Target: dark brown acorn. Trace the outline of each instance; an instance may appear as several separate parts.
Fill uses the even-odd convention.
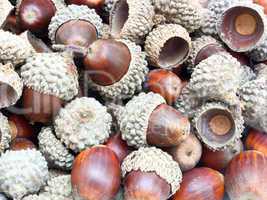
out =
[[[36,146],[29,140],[25,138],[16,138],[11,142],[10,147],[10,149],[14,151],[24,150],[29,149],[36,149]]]
[[[164,69],[161,69],[157,70],[153,70],[149,72],[146,79],[145,86],[148,90],[159,94],[163,97],[164,97],[168,104],[171,105],[174,103],[179,96],[183,87],[182,82],[178,76],[172,72]]]
[[[222,200],[224,195],[224,178],[222,174],[212,169],[202,167],[204,168],[196,168],[190,171],[186,172],[183,176],[183,180],[180,188],[173,197],[172,199],[175,200]]]
[[[19,34],[23,33],[24,30],[20,27],[15,13],[16,11],[15,7],[14,9],[12,9],[6,18],[6,19],[2,25],[1,26],[2,29],[6,31],[12,32],[12,33],[16,34],[20,35]]]
[[[119,190],[120,186],[121,171],[120,167],[120,163],[115,153],[106,146],[96,146],[81,152],[76,158],[74,162],[71,174],[71,180],[74,197],[74,199],[93,200],[108,200],[113,199]]]
[[[84,59],[84,65],[86,70],[93,82],[100,85],[105,86],[111,85],[119,81],[127,72],[129,68],[131,60],[131,54],[127,46],[121,42],[115,40],[109,39],[103,40],[105,39],[101,39],[94,42],[90,47],[87,55]]]
[[[246,139],[245,144],[246,149],[251,150],[255,150],[261,152],[266,156],[267,156],[267,134],[253,129],[251,129]]]
[[[65,0],[67,4],[85,5],[89,7],[89,8],[93,8],[98,9],[102,8],[105,2],[105,0]]]

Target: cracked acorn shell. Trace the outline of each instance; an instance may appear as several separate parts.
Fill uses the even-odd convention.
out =
[[[56,138],[51,127],[46,127],[48,128],[42,128],[42,129],[38,136],[39,145],[39,149],[46,159],[50,168],[55,168],[63,170],[69,170],[71,169],[74,158],[74,157],[69,151],[61,142],[61,141]]]
[[[54,122],[56,135],[66,146],[75,152],[79,152],[89,147],[100,144],[104,143],[108,139],[111,132],[112,116],[107,112],[107,108],[98,102],[96,99],[92,98],[83,97],[81,98],[77,98],[68,104],[63,108],[59,112],[59,113]]]
[[[157,198],[160,199],[166,199],[173,194],[179,189],[182,178],[182,173],[178,163],[174,161],[170,155],[163,151],[157,148],[153,147],[148,147],[144,148],[142,147],[128,155],[124,160],[121,166],[122,171],[122,175],[125,180],[124,187],[125,191],[124,195],[127,200],[129,199],[133,200],[142,199],[154,199],[152,198],[144,198],[154,194],[153,193],[153,187],[157,187],[157,185],[151,185],[152,188],[145,186],[143,188],[139,188],[136,184],[141,184],[143,180],[142,179],[142,175],[149,182],[149,178],[153,178],[156,174],[157,178],[165,181],[163,185],[166,189],[166,185],[167,185],[169,193],[165,193],[164,198]],[[128,179],[131,175],[131,174],[137,172],[140,174],[136,181],[132,181]],[[160,192],[157,190],[155,195],[159,195]],[[132,192],[131,188],[132,189],[136,188]],[[161,193],[163,189],[161,187]],[[159,180],[158,181],[155,183],[159,183]],[[146,192],[150,189],[151,191]]]
[[[44,158],[39,151],[33,150],[22,150],[20,151],[9,151],[3,154],[0,158],[0,189],[8,196],[14,199],[20,199],[24,196],[30,194],[38,192],[40,188],[44,185],[48,177],[48,169],[47,164]]]
[[[145,77],[148,72],[146,57],[145,53],[141,51],[141,47],[137,45],[132,42],[125,40],[119,40],[117,41],[121,42],[127,46],[129,50],[131,55],[131,59],[129,67],[127,72],[120,80],[115,83],[111,85],[106,86],[102,86],[93,82],[89,80],[89,85],[94,89],[98,91],[104,97],[108,99],[126,99],[130,98],[136,93],[140,92],[142,89],[142,84],[145,80]]]
[[[110,15],[111,34],[114,38],[123,39],[127,39],[133,42],[138,43],[143,43],[145,37],[151,30],[153,26],[154,9],[152,5],[150,0],[117,0],[114,5]]]
[[[145,51],[147,55],[149,61],[151,65],[158,67],[167,69],[174,68],[178,66],[184,62],[188,57],[191,51],[191,39],[186,29],[181,26],[177,24],[165,24],[158,26],[150,32],[146,39],[145,44]]]
[[[241,108],[238,106],[229,106],[225,104],[217,102],[207,103],[198,109],[193,120],[193,124],[196,129],[196,134],[203,143],[210,149],[215,151],[218,150],[225,150],[234,146],[237,141],[242,137],[242,133],[244,129],[244,121],[242,115]]]

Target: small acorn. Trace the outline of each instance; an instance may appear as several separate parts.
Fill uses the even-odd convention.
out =
[[[239,200],[244,199],[263,200],[267,199],[267,189],[266,191],[267,183],[267,171],[266,167],[267,163],[267,160],[263,153],[256,151],[246,151],[241,153],[232,159],[226,170],[225,177],[225,183],[226,191],[231,199],[237,199]]]
[[[258,131],[253,129],[252,128],[249,132],[245,142],[245,145],[246,149],[251,150],[255,150],[260,152],[267,156],[267,134],[263,132]]]
[[[171,156],[161,150],[154,147],[143,148],[142,147],[128,155],[124,160],[122,164],[122,173],[124,180],[124,200],[138,200],[142,199],[151,200],[157,200],[166,199],[176,192],[180,187],[180,183],[182,179],[182,173],[177,162],[174,161]]]
[[[13,140],[12,141],[10,145],[10,150],[15,151],[25,150],[30,149],[37,149],[34,143],[29,140],[30,139],[22,138],[16,138]]]
[[[71,174],[71,179],[73,195],[74,199],[79,199],[90,200],[94,199],[101,200],[109,200],[114,198],[119,190],[121,181],[121,172],[120,163],[115,153],[106,146],[96,146],[81,152],[76,158],[74,162],[73,167]]]
[[[190,123],[188,119],[181,114],[181,113],[170,106],[168,106],[163,98],[158,94],[157,94],[151,92],[146,94],[141,92],[138,96],[133,97],[126,105],[118,117],[119,124],[120,130],[122,134],[122,138],[127,141],[128,145],[136,147],[140,147],[150,145],[154,145],[160,147],[170,147],[175,146],[179,144],[186,139],[190,132]]]
[[[217,171],[214,170],[209,168],[202,167],[200,168],[196,168],[187,172],[183,175],[183,181],[182,181],[180,189],[175,193],[172,199],[175,200],[191,200],[195,199],[216,200],[222,200],[224,196],[224,178],[222,174]]]
[[[93,8],[98,10],[104,6],[105,0],[66,0],[64,1],[68,4],[84,5],[85,5],[89,7],[89,8]]]

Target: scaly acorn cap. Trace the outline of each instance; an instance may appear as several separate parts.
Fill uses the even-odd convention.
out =
[[[150,92],[148,93],[141,93],[137,96],[134,97],[126,104],[124,109],[120,111],[118,118],[118,122],[122,136],[122,139],[126,141],[129,146],[141,147],[149,145],[147,143],[146,137],[148,126],[150,116],[156,107],[167,102],[165,100],[161,95]]]
[[[255,71],[258,79],[260,78],[264,78],[267,79],[267,65],[263,63],[262,63],[255,65],[254,68]]]
[[[55,131],[58,138],[69,148],[76,152],[79,152],[89,147],[100,144],[104,143],[108,139],[111,132],[112,119],[111,115],[107,112],[107,108],[98,102],[96,99],[92,98],[83,97],[81,98],[77,98],[68,104],[60,110],[58,115],[55,120]]]
[[[41,187],[45,184],[48,177],[48,170],[47,163],[45,159],[39,151],[32,149],[33,150],[8,151],[0,157],[0,190],[10,197],[14,199],[21,199],[26,195],[38,192]]]
[[[196,134],[201,141],[210,149],[214,151],[223,150],[233,147],[236,143],[242,136],[244,128],[244,120],[242,116],[242,113],[240,105],[232,106],[219,102],[214,102],[210,103],[207,103],[201,106],[196,112],[193,121],[193,125],[196,130]],[[222,136],[217,136],[218,140],[216,140],[216,136],[214,134],[211,136],[208,135],[210,129],[209,124],[209,117],[216,116],[216,111],[219,115],[222,113],[227,113],[228,118],[231,118],[232,128],[228,131],[232,134],[227,133],[222,139]],[[228,138],[227,135],[231,135]]]
[[[69,21],[74,20],[81,20],[86,21],[93,25],[96,29],[97,33],[100,34],[102,30],[102,26],[103,26],[102,20],[99,15],[98,15],[94,9],[91,9],[86,6],[82,5],[78,6],[79,5],[68,5],[70,6],[64,8],[57,11],[55,15],[51,20],[51,21],[49,25],[49,37],[54,44],[56,43],[56,33],[60,26]]]
[[[68,198],[61,196],[56,195],[52,195],[46,192],[42,192],[44,193],[40,193],[39,195],[33,194],[35,195],[29,195],[23,198],[22,200],[73,200],[73,198]]]
[[[55,168],[65,170],[70,170],[72,167],[72,163],[74,159],[74,157],[69,151],[61,142],[61,141],[56,138],[51,127],[45,127],[47,128],[42,128],[42,129],[38,136],[39,145],[39,149],[46,159],[50,168]]]
[[[153,147],[148,147],[144,148],[142,147],[135,151],[134,151],[125,158],[121,166],[122,172],[122,176],[126,178],[126,175],[132,171],[140,170],[142,172],[152,172],[156,173],[159,177],[166,181],[171,187],[171,194],[173,194],[180,188],[180,184],[182,180],[182,173],[178,163],[174,161],[170,155],[160,149]]]
[[[164,15],[160,14],[155,14],[153,18],[153,22],[154,26],[156,26],[161,24],[165,24],[167,21],[166,17]]]
[[[0,4],[0,27],[1,27],[6,19],[6,18],[12,9],[13,7],[11,3],[7,0],[3,0],[5,1],[1,1]]]
[[[0,29],[0,62],[1,62],[5,64],[10,63],[15,67],[17,65],[23,64],[27,58],[31,57],[34,53],[33,47],[29,45],[29,43],[19,36],[16,35],[6,31]]]
[[[255,79],[256,77],[256,75],[250,67],[245,65],[242,65],[240,69],[241,70],[239,80],[239,88],[241,87],[248,82]]]
[[[146,57],[145,53],[143,52],[142,51],[141,47],[137,45],[132,42],[125,40],[117,40],[125,44],[128,48],[131,54],[131,60],[129,68],[126,74],[117,82],[111,85],[107,86],[103,86],[96,84],[89,80],[89,85],[94,89],[98,91],[104,98],[111,99],[126,99],[130,98],[136,93],[140,92],[142,89],[142,84],[145,80],[145,77],[148,72]]]
[[[181,26],[177,24],[163,24],[165,25],[160,25],[150,32],[146,39],[145,44],[145,51],[147,55],[149,61],[151,65],[158,67],[167,69],[176,67],[183,63],[188,57],[191,51],[191,39],[186,29]],[[175,49],[163,49],[168,47],[168,42],[172,41],[174,44],[177,40],[179,39],[177,46],[184,44],[183,49],[173,50]],[[172,58],[167,58],[170,53]]]
[[[156,13],[158,14],[162,14],[166,16],[172,15],[176,15],[178,11],[178,9],[181,5],[186,4],[187,6],[187,0],[151,0],[152,3],[154,7]]]
[[[114,5],[110,15],[110,19],[111,33],[114,38],[123,39],[127,39],[138,44],[142,43],[145,37],[151,30],[153,26],[154,9],[152,5],[150,0],[117,0]],[[122,13],[127,12],[125,6],[128,6],[128,13],[127,18]],[[120,21],[125,19],[125,24]]]
[[[0,114],[0,137],[1,135],[0,142],[0,154],[4,152],[7,148],[8,150],[12,137],[11,132],[9,124],[7,117],[5,117],[1,112]]]
[[[25,86],[30,88],[37,92],[52,95],[57,97],[66,101],[70,100],[78,94],[78,73],[75,65],[74,65],[72,57],[66,54],[52,53],[39,53],[27,59],[26,64],[21,67],[21,76],[23,80]]]
[[[257,62],[262,62],[267,60],[267,36],[262,43],[258,45],[258,46],[248,53],[249,57],[253,60]]]

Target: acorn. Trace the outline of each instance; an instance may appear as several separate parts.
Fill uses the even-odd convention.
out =
[[[266,180],[267,176],[267,168],[266,170],[267,161],[266,157],[261,152],[255,151],[246,151],[241,153],[232,159],[226,170],[225,177],[225,183],[226,191],[231,199],[253,199],[262,200],[267,199],[267,192],[266,190],[267,184]]]
[[[3,16],[6,17],[2,19],[0,15],[0,26],[4,31],[8,31],[17,35],[23,34],[22,33],[26,30],[23,30],[20,26],[18,22],[18,20],[16,16],[16,8],[12,8],[14,7],[10,8],[6,8],[7,10],[1,12],[6,13],[9,9],[10,11],[7,15]],[[0,6],[0,11],[1,9],[1,4]],[[9,1],[4,1],[7,2]],[[5,21],[2,21],[3,20]]]
[[[73,194],[74,199],[79,199],[90,200],[94,199],[101,200],[109,200],[114,198],[119,190],[121,181],[121,172],[120,163],[115,153],[106,146],[96,146],[81,152],[76,158],[74,162],[73,167],[71,174],[71,179]]]
[[[214,102],[210,103],[207,103],[200,107],[196,113],[193,122],[193,124],[196,129],[196,133],[199,138],[209,149],[214,150],[225,150],[235,145],[236,142],[242,137],[242,133],[244,128],[244,121],[242,115],[241,108],[238,106],[230,106],[226,104],[218,102]]]
[[[145,58],[145,53],[141,51],[141,47],[129,41],[123,40],[117,40],[109,39],[107,40],[98,40],[91,45],[86,56],[83,61],[85,69],[86,74],[90,77],[90,86],[95,90],[99,91],[102,96],[109,99],[127,99],[132,97],[136,93],[142,91],[142,84],[145,79],[145,75],[148,73],[147,62]]]
[[[9,197],[15,199],[22,199],[23,196],[34,193],[38,192],[41,187],[44,186],[46,181],[48,177],[48,171],[47,164],[44,157],[42,156],[40,152],[33,149],[30,150],[8,151],[0,156],[0,187],[1,191],[5,193]]]
[[[119,114],[118,119],[120,130],[122,134],[122,138],[127,141],[128,145],[136,147],[140,147],[150,145],[161,147],[171,147],[177,145],[186,139],[190,132],[190,124],[189,120],[185,117],[178,111],[171,107],[166,104],[164,99],[159,94],[151,93],[141,93],[137,96],[133,97],[126,105]]]
[[[126,157],[122,164],[122,175],[124,179],[124,200],[137,200],[144,199],[149,200],[162,199],[166,199],[176,192],[180,187],[180,183],[182,180],[182,173],[178,164],[178,163],[173,160],[171,156],[161,150],[154,147],[149,147],[145,148],[141,147],[136,151],[133,152]]]
[[[209,168],[202,167],[200,168],[196,168],[190,171],[186,172],[183,176],[183,181],[182,181],[180,189],[175,193],[172,199],[175,200],[190,200],[195,199],[216,200],[222,200],[224,196],[224,178],[222,174],[217,171],[214,170]]]
[[[152,5],[150,0],[117,0],[114,4],[110,14],[110,18],[111,34],[113,38],[126,39],[139,44],[144,42],[145,37],[151,30],[153,26],[154,9]]]
[[[74,66],[72,57],[66,54],[50,53],[41,53],[27,59],[27,63],[21,67],[21,74],[25,87],[23,93],[23,106],[26,111],[25,115],[30,121],[34,122],[49,123],[58,112],[63,103],[70,100],[78,94],[78,76],[75,64]]]
[[[90,9],[85,6],[70,5],[64,8],[57,11],[55,15],[52,19],[49,25],[49,38],[51,39],[52,43],[58,45],[62,45],[82,47],[88,48],[97,38],[101,31],[103,25],[101,19],[95,11],[94,9]]]
[[[84,5],[85,5],[89,7],[89,8],[93,8],[97,10],[98,10],[104,6],[105,0],[66,0],[64,1],[68,4]]]
[[[144,87],[150,91],[160,94],[161,96],[165,98],[166,102],[170,105],[172,105],[176,100],[179,96],[182,90],[183,86],[182,81],[177,75],[170,71],[164,69],[160,69],[158,70],[154,70],[150,71],[146,77],[146,81],[145,82]]]
[[[32,0],[18,0],[16,7],[16,13],[20,26],[24,29],[42,35],[47,29],[52,17],[55,15],[56,11],[61,9],[65,7],[65,5],[64,0],[40,0],[36,1]]]
[[[178,66],[184,62],[188,57],[191,51],[191,39],[186,29],[181,26],[177,24],[164,24],[158,26],[150,32],[146,39],[145,44],[145,51],[147,54],[149,62],[152,66],[158,67],[166,69],[174,68]]]
[[[15,151],[25,150],[30,149],[37,149],[34,143],[28,139],[24,138],[16,138],[13,140],[12,141],[10,145],[10,150]]]
[[[56,138],[51,127],[45,127],[47,128],[42,128],[42,129],[38,136],[39,145],[39,149],[46,159],[50,168],[54,168],[64,170],[69,170],[71,169],[74,158],[74,157],[69,151],[61,142],[61,141]]]
[[[65,107],[60,110],[54,122],[55,131],[56,135],[67,147],[75,152],[80,152],[86,148],[91,147],[95,145],[102,144],[108,139],[111,132],[110,128],[111,128],[112,119],[111,115],[107,112],[107,108],[100,103],[94,98],[83,97],[81,98],[77,98],[69,103]]]
[[[232,159],[232,158],[243,151],[243,145],[241,140],[238,140],[233,146],[224,150],[220,151],[213,151],[205,147],[203,149],[203,153],[201,159],[201,163],[205,166],[219,171],[223,171],[227,166]]]
[[[238,2],[233,4],[224,11],[218,21],[217,26],[217,31],[219,35],[222,40],[228,47],[234,51],[241,52],[245,52],[251,50],[261,43],[266,37],[265,31],[266,27],[266,20],[264,12],[262,7],[256,4],[247,2]]]
[[[245,145],[246,149],[250,150],[254,150],[258,151],[262,153],[266,156],[267,156],[267,134],[263,132],[258,131],[254,129],[251,129],[249,132],[245,142]]]

